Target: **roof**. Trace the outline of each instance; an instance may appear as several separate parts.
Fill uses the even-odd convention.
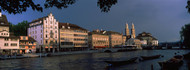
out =
[[[28,40],[20,40],[20,42],[36,42],[36,40],[31,37],[28,37]]]
[[[0,26],[9,26],[9,25],[6,15],[2,15],[2,17],[0,17]],[[3,24],[2,25],[2,23],[3,23]]]
[[[37,22],[43,20],[43,19],[48,17],[49,16],[46,16],[36,19],[29,23],[29,24],[32,23]]]
[[[112,31],[106,31],[106,34],[117,34],[121,35],[121,33]]]
[[[88,33],[89,35],[96,34],[103,35],[107,35],[102,32],[93,31]]]
[[[69,23],[63,23],[59,22],[59,29],[63,28],[62,27],[63,25],[65,29],[69,29],[70,26],[70,29],[77,30],[82,30],[89,31],[77,25]]]
[[[143,32],[139,34],[136,38],[141,40],[145,40],[141,37],[151,37],[153,41],[154,40],[158,40],[149,33]]]

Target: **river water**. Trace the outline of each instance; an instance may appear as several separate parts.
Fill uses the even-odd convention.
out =
[[[158,63],[156,62],[167,60],[171,58],[175,55],[174,53],[180,54],[184,54],[190,52],[190,50],[139,50],[137,51],[122,52],[110,53],[98,53],[80,54],[68,55],[51,57],[35,58],[16,59],[8,60],[0,60],[0,70],[136,70],[150,70],[151,68],[151,64],[153,64],[153,66],[154,70],[160,70],[160,67]],[[117,67],[106,67],[109,65],[103,61],[106,60],[124,60],[129,59],[134,57],[138,57],[144,55],[158,55],[156,54],[160,54],[165,56],[158,59],[149,60],[145,61],[141,61],[139,62],[121,66]],[[180,70],[188,70],[187,65],[185,60],[185,63],[180,68]]]

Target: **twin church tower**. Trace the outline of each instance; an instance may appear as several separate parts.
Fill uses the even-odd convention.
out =
[[[126,22],[125,33],[128,39],[129,38],[135,38],[136,36],[135,35],[135,31],[134,24],[132,22],[131,34],[130,36],[130,34],[128,26],[128,22],[127,24]]]

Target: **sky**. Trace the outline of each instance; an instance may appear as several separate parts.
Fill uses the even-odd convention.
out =
[[[24,20],[28,20],[26,21],[31,22],[33,20],[41,17],[46,16],[51,12],[52,12],[55,18],[60,22],[66,22],[78,25],[90,31],[97,29],[101,29],[111,31],[123,32],[124,34],[125,24],[127,23],[129,24],[129,28],[131,28],[131,23],[133,22],[135,26],[137,36],[139,33],[146,32],[150,33],[160,41],[158,42],[171,42],[178,41],[180,40],[180,36],[179,32],[184,25],[190,23],[190,15],[185,7],[187,4],[187,0],[118,0],[117,4],[112,6],[110,11],[108,13],[102,12],[101,11],[97,5],[97,0],[76,0],[75,4],[71,5],[67,8],[62,9],[52,8],[44,9],[44,11],[42,12],[33,11],[32,9],[29,9],[21,14],[15,14],[17,15],[12,14],[8,14],[7,12],[2,11],[2,14],[6,14],[8,21],[14,24],[16,24],[23,21]],[[35,0],[35,3],[38,3],[42,4],[45,2],[42,0]]]

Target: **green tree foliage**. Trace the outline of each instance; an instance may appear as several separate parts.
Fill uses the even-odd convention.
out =
[[[15,36],[27,36],[27,28],[29,27],[28,24],[29,24],[28,21],[23,21],[15,25],[10,23],[9,24],[9,28],[10,32],[13,32]]]
[[[38,11],[43,12],[43,8],[47,8],[55,7],[59,9],[66,8],[70,5],[74,4],[75,2],[76,4],[76,0],[45,0],[44,5],[43,3],[44,7],[43,7],[39,4],[36,4],[32,1],[34,0],[0,0],[0,11],[5,11],[11,14],[13,13],[14,14],[25,12],[28,8],[32,8],[34,10]],[[97,4],[99,8],[100,8],[102,12],[106,12],[110,11],[110,8],[117,3],[117,0],[98,0]]]
[[[186,24],[186,25],[182,27],[180,32],[181,40],[182,40],[184,45],[186,48],[190,48],[190,24]]]

